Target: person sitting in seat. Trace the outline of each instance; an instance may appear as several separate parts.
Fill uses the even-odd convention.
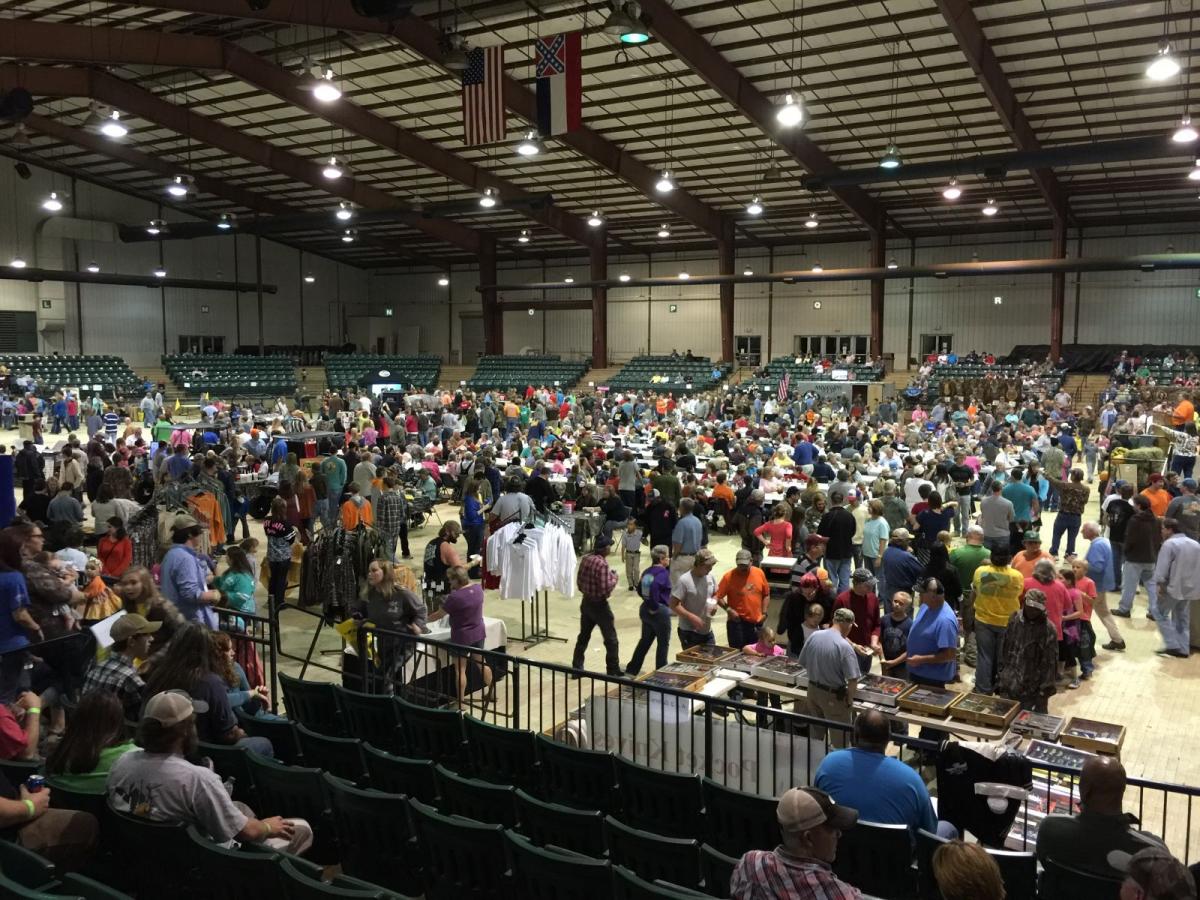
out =
[[[207,712],[206,702],[192,699],[185,691],[169,690],[150,697],[138,727],[137,742],[142,748],[125,754],[113,765],[108,782],[108,802],[112,809],[156,822],[194,825],[216,843],[227,845],[234,840],[264,844],[271,849],[300,855],[312,845],[312,828],[304,819],[275,817],[257,819],[246,805],[232,801],[219,776],[206,766],[191,764],[187,758],[196,756],[198,745],[196,715]]]
[[[1114,852],[1132,855],[1148,847],[1164,847],[1158,837],[1135,828],[1137,821],[1123,810],[1123,798],[1126,786],[1126,773],[1122,764],[1114,757],[1096,756],[1088,759],[1081,772],[1079,783],[1080,814],[1076,816],[1051,815],[1045,818],[1038,830],[1036,853],[1040,862],[1050,861],[1102,877],[1119,879],[1123,872],[1114,865]]]
[[[752,850],[743,855],[735,867],[731,880],[730,891],[733,900],[772,900],[777,897],[792,900],[858,900],[862,896],[858,889],[834,876],[831,868],[842,831],[854,825],[858,819],[858,811],[837,804],[828,794],[816,788],[791,788],[779,799],[777,817],[783,842],[772,851]]]
[[[830,752],[821,763],[814,778],[814,785],[829,794],[836,802],[856,808],[863,819],[874,823],[906,825],[914,838],[919,828],[948,839],[958,838],[958,830],[949,823],[938,820],[924,782],[914,769],[886,753],[891,733],[888,718],[879,710],[868,710],[857,715],[853,730],[854,747]]]
[[[932,857],[932,869],[942,900],[1005,900],[1006,895],[1001,874],[997,863],[980,845],[954,840],[937,848]]]
[[[1130,857],[1124,856],[1116,861],[1126,876],[1121,888],[1120,900],[1188,900],[1197,896],[1193,870],[1187,868],[1164,848],[1151,847],[1142,850]]]

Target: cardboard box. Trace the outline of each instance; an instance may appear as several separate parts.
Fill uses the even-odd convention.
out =
[[[909,683],[901,679],[872,674],[868,674],[861,677],[857,685],[855,693],[855,701],[874,703],[889,707],[896,707],[899,697],[909,688]]]
[[[982,725],[1004,728],[1013,720],[1020,710],[1019,702],[1004,698],[974,693],[968,693],[959,698],[951,707],[949,711],[951,718]]]
[[[960,692],[934,686],[917,684],[912,686],[899,697],[898,704],[900,708],[936,718],[942,718],[946,717],[952,704],[962,696]]]
[[[1118,756],[1125,736],[1125,726],[1077,717],[1073,717],[1066,722],[1059,739],[1061,743],[1076,748],[1114,756]]]
[[[807,674],[804,668],[796,661],[790,660],[786,657],[762,658],[762,662],[751,669],[752,677],[789,686],[807,686]]]
[[[710,665],[722,664],[726,661],[741,654],[741,651],[713,644],[702,644],[688,648],[677,653],[676,660],[680,662],[705,664]]]
[[[1037,713],[1027,710],[1019,711],[1010,724],[1010,728],[1013,732],[1041,740],[1053,742],[1057,741],[1065,725],[1065,718],[1045,713]]]
[[[1055,744],[1035,739],[1030,741],[1025,753],[1026,758],[1035,764],[1051,765],[1076,771],[1081,771],[1085,762],[1096,754],[1059,744]]]

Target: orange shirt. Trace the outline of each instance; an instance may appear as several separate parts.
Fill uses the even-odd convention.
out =
[[[1028,558],[1023,550],[1014,555],[1010,565],[1017,570],[1026,578],[1031,578],[1035,566],[1040,560],[1044,559],[1053,560],[1049,553],[1043,550],[1037,556],[1032,559]]]
[[[1170,493],[1162,488],[1153,489],[1149,486],[1140,493],[1150,501],[1152,511],[1157,517],[1161,518],[1165,516],[1171,499]]]
[[[726,502],[731,509],[735,501],[735,495],[731,487],[726,483],[718,483],[712,489],[712,497],[716,500],[722,500]]]
[[[1174,409],[1172,416],[1172,422],[1176,427],[1180,427],[1192,421],[1194,417],[1195,411],[1193,403],[1189,400],[1183,398]]]
[[[765,574],[761,568],[751,566],[746,572],[735,567],[723,575],[718,585],[716,598],[728,600],[729,608],[740,618],[755,624],[764,618],[763,609],[770,590]]]
[[[348,530],[353,530],[360,524],[373,526],[373,511],[370,502],[365,502],[360,505],[355,503],[351,500],[347,500],[342,504],[341,515],[343,527]]]

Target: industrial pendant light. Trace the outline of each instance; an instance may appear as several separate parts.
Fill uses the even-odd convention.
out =
[[[481,208],[490,209],[496,206],[498,197],[494,188],[489,187],[484,190],[478,201]]]
[[[787,93],[780,103],[776,111],[776,120],[782,127],[789,128],[800,126],[805,121],[805,110],[802,97],[798,89]]]
[[[341,221],[348,221],[353,217],[354,213],[352,205],[346,201],[340,201],[335,212],[336,218]]]
[[[880,167],[887,170],[892,170],[900,167],[902,163],[901,156],[894,143],[889,143],[885,149],[879,163]]]
[[[942,191],[942,196],[946,199],[952,201],[956,200],[962,195],[962,191],[954,177],[950,181]]]
[[[1189,180],[1200,181],[1200,157],[1195,159],[1193,169],[1189,172],[1188,177]]]
[[[531,130],[526,132],[523,138],[516,146],[516,152],[520,155],[526,157],[533,157],[541,154],[544,150],[544,146],[535,131]]]
[[[175,175],[166,186],[167,193],[176,198],[184,198],[192,191],[192,177],[189,175]]]
[[[674,190],[675,186],[670,169],[663,169],[655,186],[656,190],[660,193],[669,193]]]
[[[754,275],[753,269],[748,266],[744,268],[743,273],[742,273],[744,277],[749,277]]]
[[[158,278],[165,278],[167,274],[165,267],[160,264],[153,269],[153,275]]]
[[[805,222],[805,227],[810,229],[818,227],[819,224],[818,213],[814,211],[810,213],[808,218]]]
[[[466,52],[468,48],[468,43],[459,33],[451,31],[445,31],[439,39],[439,48],[442,52],[441,62],[444,67],[451,72],[460,73],[466,70],[468,66],[468,60]]]
[[[522,229],[517,239],[519,243],[525,244],[530,242],[531,238],[530,233],[527,229]]]
[[[574,283],[574,278],[572,274],[569,273],[564,276],[564,283],[569,284]]]
[[[630,281],[631,277],[628,272],[622,271],[618,277],[618,280],[622,283],[626,283]]]
[[[448,275],[443,275],[438,278],[437,285],[444,287],[448,286],[450,283]]]
[[[593,210],[587,221],[588,225],[593,228],[598,228],[604,225],[604,219],[599,210]]]
[[[146,229],[147,233],[151,235],[158,235],[167,227],[164,221],[160,219],[151,219]]]
[[[345,172],[344,168],[336,155],[330,155],[322,168],[322,173],[323,177],[329,180],[335,180],[342,177]]]
[[[747,214],[754,216],[758,216],[762,214],[764,210],[760,197],[757,195],[752,198],[746,209]]]
[[[812,272],[819,273],[823,272],[823,268],[819,261],[815,261],[812,267]]]
[[[98,274],[101,270],[99,264],[93,260],[88,263],[86,267],[86,271],[92,274]]]
[[[801,126],[807,118],[802,91],[803,53],[803,6],[800,7],[799,26],[796,21],[796,0],[792,0],[791,51],[788,58],[792,63],[792,72],[789,79],[793,84],[778,104],[775,115],[779,125],[784,128],[795,128]],[[797,56],[797,34],[800,34],[800,52]]]
[[[234,224],[235,216],[229,213],[221,213],[217,222],[218,229],[225,230],[230,230]]]
[[[348,228],[343,231],[341,238],[342,242],[347,243],[351,243],[355,241],[357,237],[357,230],[353,228]]]
[[[316,66],[307,85],[307,89],[312,91],[314,98],[323,103],[331,103],[341,99],[342,93],[334,81],[334,73],[332,69],[327,67]]]
[[[82,125],[83,130],[95,133],[99,133],[104,123],[105,118],[98,103],[92,102],[89,108],[89,112]]]
[[[120,121],[120,113],[115,109],[110,112],[108,117],[104,120],[99,129],[102,134],[112,139],[119,139],[125,137],[128,133],[128,129],[126,125]]]
[[[60,212],[63,208],[63,202],[57,191],[51,191],[47,197],[43,201],[41,205],[42,209],[52,213]]]
[[[981,210],[982,214],[989,217],[995,216],[999,210],[993,199],[989,198],[986,204]]]
[[[685,270],[679,272],[677,276],[679,280],[690,280],[690,274]]]
[[[668,224],[662,223],[656,235],[661,239],[666,239],[670,237],[671,232]]]
[[[10,267],[16,269],[22,269],[26,268],[26,261],[18,254],[13,256],[9,264]]]
[[[17,149],[26,149],[32,146],[32,140],[23,122],[19,122],[8,140],[10,146]]]
[[[1161,81],[1171,78],[1181,71],[1181,65],[1173,53],[1169,39],[1165,35],[1159,43],[1156,54],[1147,67],[1146,76],[1152,80]]]
[[[635,2],[622,2],[618,1],[613,4],[613,8],[602,27],[604,33],[617,37],[621,43],[636,45],[646,43],[650,38],[649,32],[641,23],[639,19],[641,12],[640,6]]]
[[[1175,130],[1172,135],[1173,142],[1180,143],[1186,143],[1194,141],[1200,136],[1193,124],[1189,114],[1184,114],[1181,118]]]
[[[895,257],[893,255],[888,261],[886,265],[887,269],[893,270],[898,268],[898,263]]]
[[[316,280],[314,275],[310,272],[305,274],[304,279],[303,279],[305,283],[310,284],[315,283]]]

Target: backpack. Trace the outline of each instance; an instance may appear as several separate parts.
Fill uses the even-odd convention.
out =
[[[650,603],[650,590],[655,578],[650,572],[651,567],[647,567],[641,574],[637,586],[637,592],[641,599],[648,604]]]

